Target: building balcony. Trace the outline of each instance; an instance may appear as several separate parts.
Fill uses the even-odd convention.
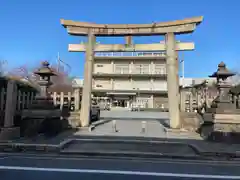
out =
[[[126,90],[122,89],[99,89],[93,88],[92,91],[94,93],[102,93],[106,94],[117,93],[122,93],[126,94],[127,93],[135,95],[144,94],[154,94],[167,95],[167,90],[152,89],[146,90],[147,89],[143,90],[127,89]]]
[[[165,73],[93,73],[93,77],[110,77],[114,78],[119,77],[143,77],[150,78],[148,77],[159,78],[166,78],[167,76],[167,74]]]

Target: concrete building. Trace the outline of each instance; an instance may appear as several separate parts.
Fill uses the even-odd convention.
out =
[[[135,105],[144,108],[156,108],[164,106],[166,108],[168,108],[167,94],[166,79],[166,71],[164,68],[164,54],[160,53],[149,53],[145,54],[141,53],[122,53],[118,54],[106,53],[99,53],[101,54],[96,54],[96,58],[94,66],[93,83],[93,97],[103,104],[110,103],[111,107],[115,107],[130,108]],[[179,86],[189,87],[194,85],[199,84],[206,80],[209,85],[217,81],[215,78],[179,78]],[[83,79],[75,78],[73,81],[73,85],[81,88],[83,85]],[[141,59],[141,61],[134,65],[134,60],[131,59]],[[124,59],[116,60],[124,56]],[[144,59],[143,56],[148,58],[148,60]],[[141,66],[146,67],[144,68],[140,68]],[[147,70],[147,67],[152,70]]]
[[[166,57],[163,52],[152,53],[123,52],[117,53],[95,53],[93,72],[93,94],[97,99],[101,99],[102,102],[107,102],[113,107],[132,108],[130,107],[137,106],[143,108],[157,108],[163,106],[167,108],[168,104],[167,95],[167,86]]]
[[[206,82],[210,85],[214,83],[216,83],[216,78],[204,77],[206,78],[180,78],[179,85],[180,83],[180,86],[184,87],[188,87],[199,84],[203,83],[204,81],[208,81]]]

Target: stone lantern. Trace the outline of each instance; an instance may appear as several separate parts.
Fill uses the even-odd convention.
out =
[[[40,85],[41,89],[40,96],[44,97],[48,96],[48,89],[51,84],[52,86],[52,82],[50,81],[51,77],[56,75],[53,71],[49,66],[49,63],[47,61],[43,61],[45,62],[42,62],[41,66],[38,70],[33,73],[36,74],[40,76],[40,80],[38,80],[38,84]]]
[[[215,77],[217,80],[217,84],[218,94],[217,98],[213,101],[213,108],[220,108],[222,112],[223,111],[229,111],[230,109],[234,109],[233,105],[231,101],[230,94],[231,84],[226,80],[230,77],[235,75],[236,74],[228,70],[225,63],[223,62],[221,62],[218,66],[218,68],[216,72],[215,72],[210,76],[208,77]]]
[[[58,107],[54,105],[53,100],[49,95],[48,93],[48,89],[51,84],[52,84],[50,81],[51,77],[55,75],[55,74],[51,68],[49,66],[49,62],[46,61],[42,62],[41,67],[35,72],[34,73],[40,76],[38,83],[40,87],[41,88],[40,93],[33,101],[29,108],[22,111],[22,121],[23,127],[21,127],[23,136],[34,136],[38,134],[39,133],[43,133],[47,135],[51,134],[55,134],[59,133],[62,129],[61,124],[62,123],[61,118],[61,111]]]
[[[218,97],[212,102],[211,108],[207,108],[206,114],[205,112],[202,117],[204,122],[201,126],[199,131],[204,139],[210,139],[215,141],[230,142],[234,142],[235,140],[232,135],[240,133],[240,110],[236,108],[236,105],[232,101],[230,95],[231,84],[227,81],[229,77],[233,76],[236,74],[229,71],[226,67],[225,63],[221,62],[218,66],[217,71],[213,73],[210,77],[215,77],[217,80]],[[239,142],[239,138],[237,141]]]

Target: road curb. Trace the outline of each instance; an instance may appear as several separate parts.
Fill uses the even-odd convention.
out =
[[[90,132],[95,129],[96,125],[93,124],[88,127],[78,127],[78,130],[85,130]]]
[[[42,144],[31,144],[15,143],[8,143],[2,144],[1,142],[0,147],[0,151],[5,152],[27,152],[31,151],[38,152],[59,152],[60,150],[58,145]]]
[[[71,139],[67,139],[58,144],[43,144],[25,143],[7,142],[1,142],[0,145],[0,151],[3,152],[46,152],[52,152],[57,153],[55,152],[60,152],[61,148],[65,146],[63,145],[70,143]]]
[[[111,146],[111,143],[116,144],[116,143],[119,144],[120,147],[126,145],[133,144],[137,146],[155,146],[153,145],[161,146],[164,148],[166,148],[166,146],[177,146],[180,148],[185,147],[190,149],[194,154],[198,154],[200,153],[197,148],[196,148],[190,144],[179,142],[172,142],[162,141],[158,141],[150,140],[152,141],[146,140],[125,140],[107,139],[93,139],[87,138],[89,139],[69,139],[69,141],[65,143],[61,146],[61,150],[67,149],[70,145],[79,143],[80,145],[86,143],[92,143],[94,146],[94,143],[99,144],[104,144],[109,143]],[[97,152],[101,151],[101,146],[99,147],[98,145],[99,149]],[[81,147],[80,146],[78,150],[82,151]],[[155,152],[151,150],[151,153],[155,153]],[[107,150],[103,150],[105,151],[109,150],[109,147]],[[115,151],[113,148],[111,151]],[[146,148],[146,152],[148,151]]]
[[[165,144],[163,143],[172,144],[177,144],[186,145],[193,149],[196,153],[198,155],[202,155],[200,156],[211,158],[209,157],[222,158],[240,158],[240,151],[219,151],[202,149],[200,145],[199,146],[195,144],[191,143],[171,142],[155,140],[138,140],[106,139],[90,139],[92,138],[78,139],[70,138],[65,140],[58,144],[48,144],[18,143],[10,142],[0,143],[0,151],[3,152],[27,152],[58,153],[73,153],[85,155],[98,155],[96,154],[109,156],[110,155],[125,155],[130,157],[135,155],[133,154],[135,153],[138,157],[141,154],[146,157],[154,156],[159,157],[160,157],[164,156],[160,153],[154,154],[154,152],[149,153],[139,152],[134,152],[134,153],[121,151],[118,152],[114,151],[110,152],[110,153],[100,149],[96,152],[92,151],[87,152],[81,149],[79,151],[75,152],[71,151],[67,152],[64,149],[66,148],[77,141],[90,142],[107,142],[112,143],[110,142],[121,143],[139,143],[139,144],[143,143],[152,144],[154,147],[154,144]],[[176,157],[177,159],[177,155],[166,155],[170,157]],[[194,158],[195,156],[193,157],[192,155],[187,157]],[[183,156],[182,154],[178,156]],[[165,154],[164,157],[166,157]],[[185,155],[184,158],[186,158]]]
[[[101,151],[60,151],[60,154],[65,154],[78,155],[94,157],[100,156],[103,157],[119,157],[138,158],[155,158],[153,159],[160,158],[170,158],[185,159],[198,160],[203,159],[201,156],[197,155],[188,156],[172,154],[167,154],[155,153],[149,152],[151,153],[139,152],[120,151],[115,151],[107,152],[103,150]]]

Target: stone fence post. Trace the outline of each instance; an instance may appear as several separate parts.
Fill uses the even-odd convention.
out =
[[[14,115],[16,110],[17,109],[13,107],[16,107],[17,95],[17,87],[15,82],[11,80],[9,82],[8,80],[7,89],[7,95],[6,99],[5,112],[4,127],[12,127],[14,124]]]
[[[3,139],[10,139],[21,136],[20,135],[20,128],[18,127],[14,127],[14,119],[16,110],[17,96],[17,86],[15,81],[11,80],[9,80],[7,86],[7,91],[5,109],[4,127],[1,130],[0,137],[1,141]]]

